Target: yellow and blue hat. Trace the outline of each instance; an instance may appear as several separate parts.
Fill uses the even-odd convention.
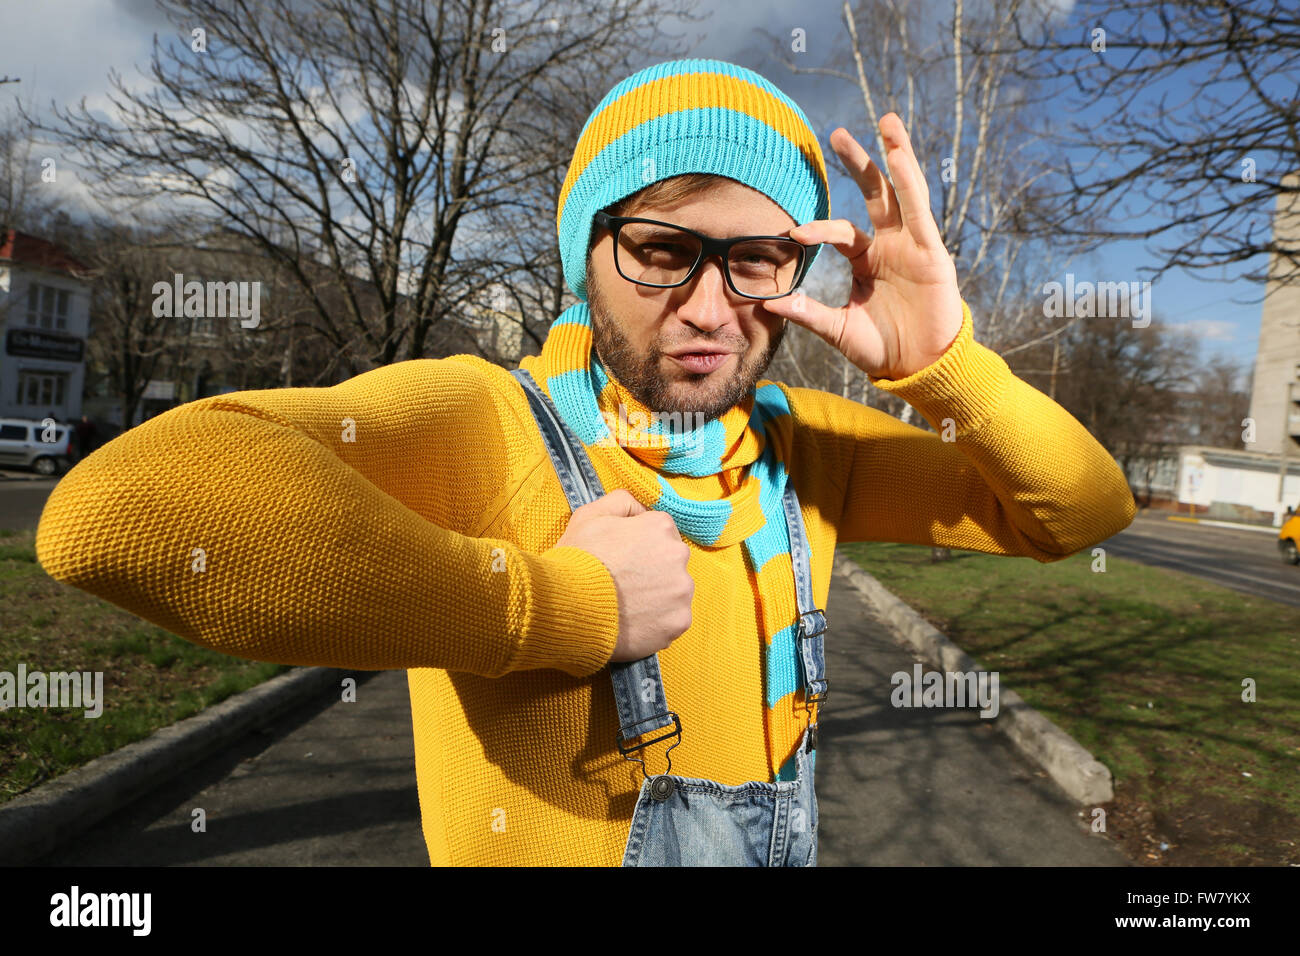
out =
[[[656,64],[634,74],[611,89],[587,118],[558,199],[557,228],[566,283],[579,299],[586,300],[586,259],[594,213],[658,181],[687,173],[710,173],[734,179],[768,196],[799,224],[830,217],[828,174],[818,140],[802,110],[776,86],[752,70],[719,60],[685,59]],[[809,266],[820,249],[812,249]]]

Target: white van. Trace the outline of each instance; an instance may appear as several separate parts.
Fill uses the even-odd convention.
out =
[[[45,428],[38,420],[10,418],[0,418],[0,468],[9,467],[31,469],[42,475],[51,476],[67,469],[72,461],[73,428],[70,424],[60,423],[55,425],[52,433],[53,441],[42,441]]]

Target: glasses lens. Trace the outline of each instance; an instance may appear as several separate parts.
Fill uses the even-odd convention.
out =
[[[682,281],[699,258],[701,247],[697,237],[670,227],[634,222],[625,224],[620,231],[617,253],[619,269],[631,280],[653,285],[674,285]]]
[[[793,240],[764,239],[742,242],[732,247],[728,263],[732,280],[738,291],[747,295],[762,297],[783,295],[791,291],[796,280],[801,260],[802,246]]]
[[[650,285],[673,286],[682,282],[700,257],[701,245],[697,236],[668,226],[634,222],[624,224],[620,231],[616,251],[619,270],[630,280]],[[746,295],[758,297],[772,297],[787,294],[793,289],[802,262],[803,248],[796,240],[778,239],[747,240],[732,247],[728,260],[730,275],[737,290]]]

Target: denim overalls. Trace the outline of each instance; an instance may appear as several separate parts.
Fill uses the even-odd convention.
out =
[[[622,861],[623,866],[816,866],[818,807],[813,786],[818,727],[811,707],[827,697],[822,635],[827,625],[823,611],[813,606],[807,539],[792,481],[787,481],[783,503],[789,533],[801,630],[796,643],[802,665],[805,696],[812,718],[795,755],[796,777],[793,781],[751,782],[732,787],[709,780],[662,774],[643,780]],[[640,763],[646,776],[644,760],[630,755],[653,743],[676,737],[668,752],[681,742],[682,727],[679,717],[668,709],[656,654],[640,660],[609,664],[619,719],[618,749],[626,758]],[[584,447],[525,368],[510,371],[521,383],[570,506],[575,509],[605,494]],[[628,740],[672,725],[672,729],[641,744],[627,746]]]

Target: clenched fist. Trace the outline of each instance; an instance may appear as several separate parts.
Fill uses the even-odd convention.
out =
[[[610,571],[617,589],[619,612],[619,634],[611,662],[640,660],[665,648],[690,627],[694,583],[687,570],[690,548],[682,538],[670,514],[645,508],[625,489],[618,489],[573,511],[566,529],[556,546],[577,547],[595,556]]]

